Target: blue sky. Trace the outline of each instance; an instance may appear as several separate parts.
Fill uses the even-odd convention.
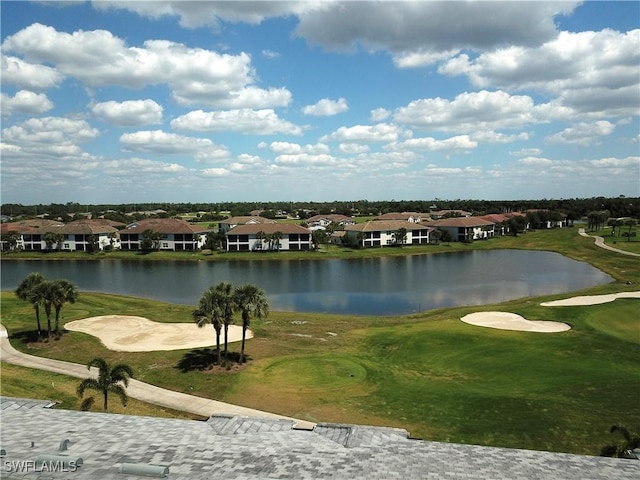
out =
[[[93,203],[168,202],[471,199],[501,200],[640,195],[640,2],[518,2],[354,1],[254,2],[106,1],[102,2],[2,2],[1,195],[2,203]]]

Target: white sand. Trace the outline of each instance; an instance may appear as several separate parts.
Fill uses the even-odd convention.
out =
[[[543,333],[555,333],[569,330],[570,326],[564,323],[551,321],[536,321],[528,320],[517,314],[506,312],[488,311],[490,312],[478,312],[467,315],[461,318],[462,321],[472,325],[499,329]]]
[[[623,292],[619,293],[589,296],[578,296],[560,300],[540,303],[543,306],[584,306],[601,304],[611,302],[619,298],[640,298],[640,291],[633,292]]]
[[[143,317],[116,315],[106,315],[69,322],[64,325],[65,329],[89,334],[99,338],[104,345],[112,351],[141,352],[164,350],[175,350],[216,346],[216,338],[215,331],[211,325],[200,328],[195,324],[185,323],[164,323],[154,322]],[[242,326],[229,325],[229,343],[242,340]],[[253,338],[253,333],[247,329],[246,339]],[[222,346],[224,343],[224,331],[222,331],[220,341]]]

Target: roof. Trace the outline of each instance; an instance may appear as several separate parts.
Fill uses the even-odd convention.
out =
[[[354,220],[353,218],[345,215],[339,214],[327,214],[325,215],[319,214],[308,218],[305,221],[309,223],[316,222],[323,220],[327,220],[331,222],[337,222],[335,223],[346,222],[353,222]]]
[[[149,229],[162,234],[184,234],[203,233],[208,230],[197,225],[193,225],[183,220],[174,218],[150,218],[146,219],[140,220],[126,227],[123,233],[142,233]]]
[[[474,227],[494,225],[496,223],[491,221],[484,219],[480,217],[451,217],[453,218],[448,218],[436,220],[427,223],[427,225],[434,227],[465,227],[469,228]]]
[[[280,232],[284,234],[311,234],[310,230],[297,224],[287,223],[268,223],[266,224],[253,224],[237,225],[226,233],[228,235],[247,235],[256,234],[261,231],[267,234],[271,234],[275,232]]]
[[[484,215],[476,217],[474,218],[479,218],[485,220],[495,223],[503,223],[508,221],[510,217],[505,214],[486,214],[488,215]]]
[[[452,210],[446,210],[434,211],[429,214],[433,217],[443,217],[450,214],[462,216],[466,217],[472,215],[472,213],[467,211],[456,209]]]
[[[96,234],[113,233],[118,232],[118,228],[111,224],[124,226],[124,224],[107,220],[93,220],[87,219],[85,220],[78,220],[66,224],[58,230],[60,233],[69,234]]]
[[[429,214],[425,213],[411,212],[401,212],[403,213],[395,212],[389,212],[376,217],[376,220],[407,220],[410,218],[418,218],[425,219],[429,218]]]
[[[221,221],[218,223],[225,224],[233,225],[254,224],[263,224],[278,223],[274,220],[263,217],[254,215],[248,216],[241,216],[231,217]]]
[[[432,229],[424,224],[418,224],[402,220],[373,220],[358,224],[345,226],[345,231],[371,232],[374,231],[395,231],[401,228],[404,228],[409,231],[414,230],[419,230]]]
[[[10,222],[1,224],[0,231],[4,234],[10,231],[27,234],[34,234],[59,231],[58,229],[64,225],[62,222],[44,219],[29,219],[27,220],[23,220],[16,222]]]
[[[403,429],[344,424],[317,424],[313,430],[294,430],[292,421],[217,415],[205,421],[185,420],[73,411],[49,408],[50,402],[0,397],[2,429],[0,435],[2,448],[7,452],[2,459],[3,470],[20,461],[24,463],[44,454],[64,455],[71,459],[82,459],[82,465],[71,473],[48,473],[47,478],[110,479],[138,478],[117,473],[123,464],[134,464],[137,468],[153,465],[169,468],[168,478],[244,480],[253,479],[371,479],[463,479],[470,480],[532,478],[543,480],[574,480],[637,479],[640,474],[640,461],[435,442],[410,439]],[[20,478],[40,478],[33,467],[31,473],[17,472]],[[69,440],[66,451],[58,451],[64,440]]]

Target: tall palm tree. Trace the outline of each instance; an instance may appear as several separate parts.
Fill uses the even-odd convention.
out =
[[[126,406],[128,398],[125,388],[128,387],[129,379],[134,376],[132,368],[128,365],[124,364],[119,364],[111,368],[107,362],[101,358],[95,358],[87,364],[87,368],[96,367],[99,369],[98,378],[87,378],[81,381],[77,388],[77,394],[81,399],[87,389],[94,390],[102,394],[103,398],[103,407],[105,414],[108,410],[108,394],[111,393],[118,395],[123,405]],[[88,397],[82,401],[81,410],[88,410],[94,404],[94,397]]]
[[[51,339],[52,328],[51,317],[52,313],[53,301],[56,295],[56,288],[54,282],[45,280],[35,286],[32,292],[30,301],[33,303],[37,303],[43,306],[47,321],[47,339]]]
[[[192,313],[194,320],[199,327],[203,327],[208,324],[211,324],[216,333],[217,363],[221,365],[221,360],[220,337],[223,323],[221,317],[223,317],[219,308],[218,295],[214,287],[211,287],[206,290],[200,298],[198,306]]]
[[[55,311],[55,332],[58,333],[59,329],[59,322],[60,312],[65,303],[75,303],[79,294],[78,290],[74,284],[64,279],[63,279],[53,281],[54,293],[52,299]]]
[[[272,241],[275,245],[275,248],[278,252],[280,249],[280,240],[283,239],[283,233],[280,231],[274,231],[271,237]]]
[[[217,308],[220,310],[222,320],[224,327],[224,351],[225,363],[227,362],[228,350],[228,326],[233,323],[233,315],[235,308],[235,298],[233,286],[227,282],[221,282],[214,287]]]
[[[36,301],[34,293],[36,286],[46,281],[45,277],[41,274],[37,272],[32,272],[25,277],[15,291],[16,296],[21,300],[28,301],[33,305],[35,312],[37,324],[37,331],[38,339],[42,338],[41,337],[40,308],[40,301]]]
[[[236,288],[235,293],[235,300],[236,308],[240,310],[242,315],[242,341],[239,362],[241,365],[244,361],[244,356],[246,331],[250,325],[251,317],[259,318],[263,318],[267,316],[269,311],[269,303],[264,291],[254,285],[248,284]]]

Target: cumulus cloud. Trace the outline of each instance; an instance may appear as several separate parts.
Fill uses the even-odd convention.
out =
[[[466,53],[450,60],[439,68],[439,73],[447,75],[466,75],[474,86],[483,88],[492,87],[510,90],[536,90],[558,97],[563,104],[582,112],[601,112],[627,115],[637,111],[640,80],[638,69],[640,62],[640,33],[638,29],[623,33],[607,29],[597,32],[560,32],[557,37],[537,46],[516,45],[483,53],[473,60]]]
[[[526,158],[519,159],[518,162],[519,163],[524,165],[541,166],[545,167],[550,165],[553,163],[550,159],[537,157],[524,157]]]
[[[95,116],[103,119],[110,123],[121,126],[134,126],[148,124],[156,124],[162,122],[163,107],[149,98],[145,100],[140,100],[119,102],[113,101],[98,103],[91,107],[91,111]]]
[[[301,145],[296,143],[284,142],[273,142],[268,146],[271,151],[278,154],[298,154],[302,153],[319,154],[329,153],[329,147],[324,144],[318,143],[314,145],[309,144],[307,145]]]
[[[210,139],[184,136],[172,133],[168,133],[161,130],[156,130],[152,131],[141,131],[124,134],[120,137],[120,141],[123,145],[124,149],[128,151],[167,154],[176,154],[193,153],[201,151],[204,149],[213,147],[213,143]]]
[[[360,46],[367,51],[386,50],[393,53],[397,66],[417,66],[427,64],[461,49],[486,50],[511,44],[534,46],[555,37],[557,31],[554,19],[557,15],[571,13],[579,2],[459,2],[433,1],[427,2],[377,2],[374,9],[369,2],[330,2],[320,11],[299,13],[300,22],[295,31],[296,35],[306,38],[311,44],[318,44],[333,50],[350,50]]]
[[[246,134],[269,135],[280,133],[300,136],[303,132],[303,128],[279,118],[273,109],[253,110],[245,109],[207,112],[200,110],[192,111],[171,121],[171,127],[177,130],[185,130],[205,132],[236,131]]]
[[[1,55],[0,61],[2,82],[6,84],[11,84],[23,88],[38,90],[46,89],[58,85],[64,77],[55,69],[47,66],[29,63],[13,56]]]
[[[173,174],[187,171],[184,166],[174,163],[167,163],[159,161],[137,158],[131,158],[129,159],[113,160],[105,162],[102,165],[107,175],[119,177],[124,177],[136,175],[143,173],[146,175],[151,174]]]
[[[370,146],[354,143],[341,143],[338,148],[339,148],[340,152],[347,154],[359,154],[367,152],[370,150]]]
[[[396,125],[382,123],[374,125],[358,125],[350,127],[341,127],[330,134],[320,138],[320,142],[335,141],[339,141],[347,143],[386,142],[392,142],[397,141],[401,131]]]
[[[501,128],[515,128],[536,121],[534,109],[534,103],[531,97],[523,95],[512,95],[503,91],[492,92],[483,90],[478,92],[466,92],[456,96],[454,100],[439,98],[420,99],[412,102],[407,105],[396,110],[393,117],[396,123],[408,125],[415,128],[465,131],[490,130]]]
[[[471,137],[473,140],[486,143],[498,144],[502,144],[511,143],[517,141],[524,141],[529,139],[529,134],[526,132],[522,132],[518,134],[504,134],[499,132],[491,131],[480,131],[472,133]]]
[[[386,120],[391,114],[392,113],[388,110],[383,108],[379,108],[371,110],[370,119],[371,122],[378,123]]]
[[[478,145],[477,141],[473,140],[467,135],[461,135],[442,140],[438,140],[432,137],[412,138],[399,143],[392,143],[386,146],[385,149],[390,151],[403,150],[428,150],[432,151],[443,150],[468,150],[475,149]]]
[[[525,148],[523,149],[509,152],[510,155],[515,156],[539,156],[542,152],[542,150],[538,148]]]
[[[58,32],[52,27],[36,23],[6,38],[2,46],[3,50],[15,52],[32,61],[52,63],[62,73],[79,79],[90,86],[116,85],[132,88],[141,88],[148,85],[167,84],[176,102],[181,105],[203,104],[221,108],[263,108],[289,105],[292,94],[285,88],[273,88],[263,89],[254,85],[255,79],[250,56],[244,52],[237,55],[222,54],[201,48],[190,48],[182,44],[161,40],[148,40],[140,47],[128,47],[123,40],[106,30],[78,31],[72,33]]]
[[[325,98],[312,105],[308,105],[303,108],[303,115],[320,116],[331,116],[348,111],[348,106],[346,101],[343,97],[336,100]]]
[[[85,120],[77,120],[59,117],[46,117],[30,119],[2,130],[2,136],[3,142],[19,146],[23,149],[31,147],[43,149],[47,151],[53,151],[57,148],[70,147],[75,148],[75,144],[87,142],[96,138],[99,134],[98,130],[92,127]]]
[[[16,112],[34,114],[41,114],[53,108],[53,104],[45,94],[37,94],[33,92],[25,90],[20,90],[12,97],[0,92],[0,111],[3,116],[9,116]]]
[[[547,142],[554,144],[577,144],[585,146],[595,143],[600,137],[609,135],[614,131],[615,127],[613,123],[606,121],[598,121],[593,123],[579,123],[553,135],[546,138]]]

